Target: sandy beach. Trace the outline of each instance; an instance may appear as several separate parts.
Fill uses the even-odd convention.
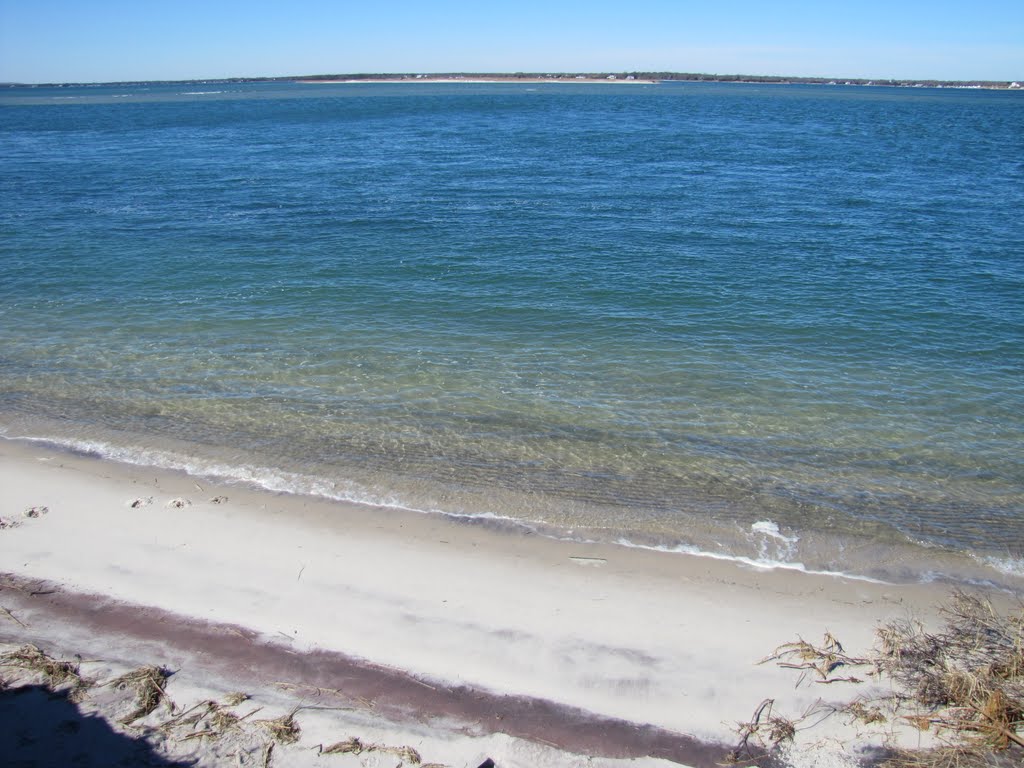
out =
[[[318,764],[314,745],[352,735],[404,743],[446,765],[477,765],[489,756],[499,766],[581,764],[585,756],[603,765],[717,765],[735,740],[735,727],[766,697],[794,717],[842,687],[798,686],[791,671],[756,663],[779,645],[799,637],[815,641],[829,631],[850,649],[868,649],[878,621],[914,615],[926,619],[945,590],[931,585],[900,586],[742,567],[731,563],[624,547],[578,544],[496,529],[491,525],[209,484],[204,479],[5,441],[0,444],[0,481],[5,489],[3,507],[0,641],[10,648],[30,641],[55,657],[78,654],[115,669],[146,663],[172,668],[171,693],[200,700],[240,689],[281,712],[309,705],[302,738],[285,764]],[[838,762],[851,736],[826,723],[798,738],[797,746]],[[188,756],[216,765],[223,749],[191,741]]]

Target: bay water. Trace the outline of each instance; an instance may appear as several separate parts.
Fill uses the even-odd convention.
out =
[[[970,90],[738,84],[211,83],[0,89],[0,434],[269,488],[460,517],[470,524],[504,525],[559,537],[617,542],[753,563],[882,579],[1024,584],[1024,93]]]

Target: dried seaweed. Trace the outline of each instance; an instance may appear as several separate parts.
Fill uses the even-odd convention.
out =
[[[1014,749],[1022,758],[1024,747],[1024,610],[1013,616],[998,613],[988,600],[957,591],[941,611],[945,620],[943,629],[932,635],[919,624],[906,621],[889,623],[878,632],[882,645],[880,667],[907,691],[915,711],[903,716],[904,720],[920,728],[934,731],[949,742],[949,748],[935,751],[936,760],[947,761],[954,755],[961,765],[969,756]],[[909,762],[902,754],[892,765],[922,765],[918,756]]]
[[[130,688],[134,690],[136,698],[136,707],[132,712],[120,719],[120,723],[127,725],[154,712],[161,704],[165,703],[173,714],[174,705],[166,693],[166,682],[171,673],[162,667],[150,666],[143,666],[121,676],[110,682],[113,687],[120,689]]]
[[[40,674],[44,677],[47,687],[53,688],[69,683],[71,688],[70,699],[79,700],[94,683],[82,677],[78,663],[64,660],[54,659],[33,644],[27,644],[0,656],[0,665],[13,667]]]
[[[851,667],[877,667],[871,659],[848,656],[841,643],[830,633],[826,632],[821,646],[816,646],[800,638],[794,642],[784,644],[775,649],[773,653],[761,660],[761,664],[774,661],[780,667],[816,673],[816,683],[829,684],[839,682],[861,683],[861,679],[850,675],[838,677],[835,673],[839,670]],[[867,674],[878,674],[875,669]],[[803,674],[797,684],[806,678]]]
[[[797,723],[774,713],[774,699],[765,699],[755,710],[750,720],[739,724],[738,729],[740,740],[727,757],[731,763],[747,762],[756,762],[777,749],[782,742],[792,740],[795,736]]]
[[[379,752],[396,755],[404,762],[419,766],[423,761],[418,751],[409,746],[394,747],[386,745],[364,742],[357,737],[352,737],[344,741],[338,742],[322,749],[321,754],[353,754],[357,755],[367,752]]]
[[[333,744],[322,749],[322,754],[361,754],[366,748],[360,739],[356,737],[352,737],[344,741]]]
[[[283,744],[291,744],[298,741],[301,730],[299,723],[294,718],[295,711],[274,719],[256,721],[257,724],[267,729],[270,733],[273,740],[278,743]]]
[[[877,629],[878,649],[868,658],[849,657],[839,642],[828,633],[821,647],[800,640],[780,646],[764,662],[773,661],[781,667],[802,670],[801,682],[812,673],[817,683],[860,682],[858,677],[836,674],[851,668],[867,668],[866,675],[890,678],[893,691],[871,705],[861,700],[830,708],[867,725],[886,725],[896,721],[936,734],[942,745],[935,748],[897,751],[884,765],[894,768],[958,768],[983,765],[1020,764],[1024,757],[1024,609],[1008,614],[1000,614],[987,599],[957,590],[940,610],[944,624],[937,632],[928,632],[922,623],[907,619],[891,622]],[[754,720],[740,726],[741,748],[762,735],[764,702],[756,712]]]

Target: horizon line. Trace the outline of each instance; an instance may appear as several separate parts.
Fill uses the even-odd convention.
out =
[[[154,79],[129,79],[102,81],[25,82],[7,81],[0,83],[1,87],[94,86],[136,84],[171,84],[217,82],[271,82],[338,79],[355,80],[377,79],[416,80],[469,77],[488,77],[513,80],[526,78],[555,80],[580,78],[593,79],[613,79],[630,77],[647,80],[662,80],[793,84],[808,83],[863,85],[933,85],[966,86],[973,85],[1002,86],[1009,89],[1021,80],[1002,80],[980,79],[953,80],[934,78],[885,78],[791,75],[726,74],[652,70],[554,71],[545,70],[536,72],[482,72],[460,71],[424,72],[366,72],[294,75],[268,75]]]

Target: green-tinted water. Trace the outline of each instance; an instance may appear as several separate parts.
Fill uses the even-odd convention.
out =
[[[1012,581],[1024,555],[1024,222],[1024,98],[1015,93],[703,85],[523,87],[464,85],[247,85],[195,96],[190,88],[10,90],[0,93],[0,266],[0,414],[9,436],[43,437],[128,460],[178,465],[284,489],[523,522],[555,534],[629,541],[894,578],[951,576]]]

